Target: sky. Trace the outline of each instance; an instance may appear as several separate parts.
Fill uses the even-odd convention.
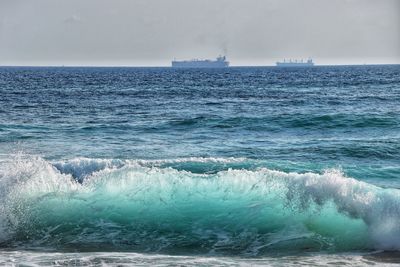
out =
[[[169,66],[172,59],[214,58],[220,54],[225,54],[232,65],[273,65],[276,61],[286,58],[305,58],[312,57],[317,64],[400,64],[400,0],[394,0],[0,0],[0,65],[103,66]]]

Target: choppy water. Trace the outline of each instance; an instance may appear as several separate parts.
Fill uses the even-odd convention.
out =
[[[308,264],[332,265],[343,264],[361,265],[399,263],[400,237],[400,95],[400,66],[317,67],[308,69],[234,68],[215,70],[179,70],[160,68],[0,68],[0,264],[11,265],[17,263],[45,265],[87,264],[148,264],[155,261],[160,265],[176,264],[191,265],[289,265]]]

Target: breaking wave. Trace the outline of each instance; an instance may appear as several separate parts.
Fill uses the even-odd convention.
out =
[[[51,162],[38,157],[18,155],[0,163],[0,247],[44,248],[79,251],[95,250],[100,251],[118,250],[175,254],[188,253],[207,253],[213,255],[229,255],[236,254],[254,256],[278,252],[320,251],[389,250],[400,250],[400,192],[396,189],[384,189],[346,176],[339,170],[327,170],[323,173],[305,173],[285,172],[259,167],[250,169],[246,159],[225,158],[193,158],[159,161],[78,158],[65,161]]]

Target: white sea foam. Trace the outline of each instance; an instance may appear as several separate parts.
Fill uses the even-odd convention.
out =
[[[328,170],[322,174],[314,173],[289,173],[261,168],[257,170],[226,170],[211,174],[196,174],[186,171],[150,166],[156,161],[75,159],[61,163],[50,163],[38,157],[19,157],[2,164],[0,170],[1,209],[0,226],[3,230],[0,239],[6,240],[19,223],[24,212],[45,198],[64,199],[88,202],[92,201],[90,208],[73,204],[64,205],[59,212],[84,213],[86,209],[98,212],[98,214],[87,214],[102,219],[105,202],[115,209],[114,213],[141,214],[141,220],[158,220],[170,223],[177,216],[182,216],[198,224],[202,236],[207,235],[208,228],[200,225],[209,223],[218,226],[219,221],[232,220],[233,231],[237,231],[237,225],[254,223],[252,227],[262,227],[263,223],[279,223],[291,225],[293,236],[307,237],[306,230],[301,229],[301,224],[310,231],[314,231],[307,225],[307,217],[316,215],[311,211],[317,207],[323,208],[333,204],[338,216],[362,220],[366,226],[369,241],[365,246],[375,249],[400,250],[400,194],[398,190],[381,188],[346,176],[338,170]],[[217,246],[234,244],[232,237],[222,232],[215,232],[222,237],[216,242]],[[279,210],[286,207],[292,208],[285,213],[295,212],[299,219],[292,218],[293,222],[287,222],[287,215],[278,216]],[[218,159],[190,158],[185,161],[224,162]],[[271,244],[286,242],[282,236],[277,236]],[[253,248],[265,249],[265,244],[255,242]],[[75,182],[74,175],[85,178],[82,184]],[[147,210],[145,216],[141,213],[143,209]],[[331,232],[338,233],[346,229],[340,230]],[[265,214],[267,208],[271,213]],[[236,161],[227,159],[228,162]]]
[[[0,252],[0,265],[9,266],[19,266],[20,263],[26,266],[58,265],[63,266],[108,266],[155,266],[159,267],[168,266],[262,266],[286,266],[290,267],[299,266],[352,266],[357,267],[377,265],[385,267],[397,266],[395,257],[391,263],[390,258],[386,259],[374,258],[373,255],[364,254],[326,254],[286,256],[276,257],[251,258],[229,257],[195,256],[174,256],[158,254],[111,252],[68,253],[13,251],[6,252]]]

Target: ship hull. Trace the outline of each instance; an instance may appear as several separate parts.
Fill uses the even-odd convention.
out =
[[[175,68],[224,68],[229,67],[229,63],[228,62],[208,61],[193,61],[191,62],[187,61],[188,62],[183,61],[172,61],[172,67]]]
[[[289,63],[277,62],[276,65],[278,67],[313,67],[314,65],[314,63]]]

